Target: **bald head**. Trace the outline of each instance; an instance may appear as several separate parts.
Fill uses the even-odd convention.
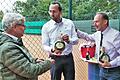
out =
[[[95,27],[97,31],[104,31],[109,25],[109,19],[107,15],[108,14],[102,13],[97,13],[94,18],[93,22]]]

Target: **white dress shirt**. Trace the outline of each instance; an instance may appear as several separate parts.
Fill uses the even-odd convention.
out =
[[[43,26],[42,31],[42,42],[44,50],[50,53],[51,53],[51,50],[54,46],[55,42],[61,39],[60,36],[61,38],[61,34],[65,34],[69,35],[70,43],[69,44],[65,43],[66,44],[65,49],[62,53],[61,55],[67,55],[72,52],[72,45],[74,45],[78,43],[78,39],[77,34],[75,30],[75,27],[72,21],[68,19],[62,18],[62,22],[58,23],[54,22],[56,21],[51,20],[49,21]]]
[[[120,32],[110,27],[108,27],[102,32],[103,36],[102,46],[105,47],[105,51],[110,57],[110,61],[111,59],[110,64],[113,66],[111,67],[115,67],[120,66]],[[95,32],[95,33],[90,35],[81,31],[78,31],[78,36],[85,39],[85,40],[94,41],[95,41],[96,45],[96,49],[95,58],[96,56],[98,60],[99,58],[100,44],[101,36],[101,32],[99,31]]]

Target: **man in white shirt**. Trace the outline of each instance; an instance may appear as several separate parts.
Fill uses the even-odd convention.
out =
[[[97,13],[94,18],[93,23],[93,24],[95,27],[97,31],[98,32],[94,32],[96,33],[90,35],[86,33],[79,31],[77,32],[79,37],[82,38],[87,39],[85,40],[95,41],[96,45],[96,54],[95,58],[96,56],[98,60],[99,58],[100,47],[104,47],[105,51],[105,52],[108,56],[109,54],[110,60],[109,62],[103,61],[104,62],[99,62],[100,68],[100,80],[120,80],[120,61],[119,63],[120,59],[120,32],[110,27],[109,26],[109,20],[108,16],[104,13]],[[101,32],[103,34],[102,45],[101,42]]]
[[[55,1],[51,4],[50,4],[49,8],[49,12],[50,16],[52,19],[45,24],[42,29],[42,42],[45,52],[46,50],[48,54],[51,58],[55,59],[55,63],[52,67],[51,72],[51,80],[61,80],[61,75],[63,72],[64,78],[66,80],[75,80],[75,71],[73,58],[72,53],[72,46],[78,43],[78,40],[77,35],[75,31],[75,27],[72,21],[68,19],[62,18],[62,8],[60,4],[61,3],[59,3]],[[54,47],[54,46],[57,41],[63,41],[65,44],[65,49],[63,50],[59,50]]]

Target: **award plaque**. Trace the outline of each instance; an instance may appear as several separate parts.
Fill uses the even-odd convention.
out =
[[[65,43],[62,41],[57,41],[54,46],[56,48],[54,49],[60,50],[64,50],[65,48]]]
[[[102,46],[100,50],[99,61],[102,62],[109,62],[110,60],[110,59],[109,55],[105,53],[105,48],[103,47]]]
[[[102,62],[109,62],[110,60],[110,58],[108,54],[104,54],[98,59]]]

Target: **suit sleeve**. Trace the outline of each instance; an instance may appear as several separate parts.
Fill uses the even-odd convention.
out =
[[[32,78],[41,74],[49,70],[51,65],[51,62],[48,60],[44,60],[46,61],[38,63],[32,62],[31,62],[24,56],[22,51],[17,47],[12,45],[8,45],[4,46],[7,47],[0,50],[2,50],[2,54],[3,58],[2,56],[3,63],[7,68],[16,74],[27,78]],[[30,59],[33,59],[29,53],[29,52],[24,53],[27,54],[28,54]]]

